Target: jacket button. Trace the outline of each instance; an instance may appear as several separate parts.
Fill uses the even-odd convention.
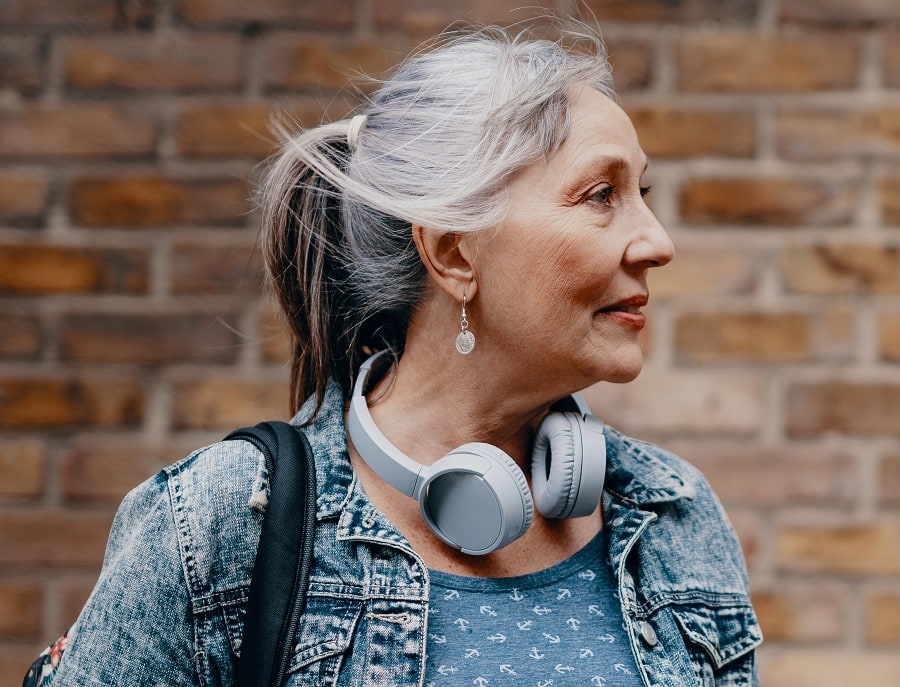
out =
[[[642,638],[647,645],[651,647],[657,645],[658,639],[655,631],[652,625],[648,621],[643,621],[640,626],[640,633]]]

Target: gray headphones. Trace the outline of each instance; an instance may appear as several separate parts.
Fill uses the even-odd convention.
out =
[[[499,448],[480,442],[467,443],[451,451],[429,467],[417,463],[397,449],[376,426],[369,411],[365,397],[373,364],[385,354],[383,350],[364,362],[356,379],[347,420],[347,430],[358,453],[379,476],[395,488],[418,501],[423,518],[437,537],[466,554],[483,555],[505,546],[524,534],[532,522],[534,506],[543,516],[554,518],[579,517],[593,513],[600,501],[606,469],[606,446],[602,422],[592,416],[585,402],[575,393],[556,403],[538,428],[534,442],[531,471],[534,497],[529,491],[525,476],[515,461]]]

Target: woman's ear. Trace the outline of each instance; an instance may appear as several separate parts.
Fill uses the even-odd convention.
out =
[[[477,290],[474,260],[477,253],[475,235],[470,233],[461,233],[441,232],[418,225],[412,225],[413,239],[421,259],[434,282],[455,300],[460,301],[464,298],[471,300]]]

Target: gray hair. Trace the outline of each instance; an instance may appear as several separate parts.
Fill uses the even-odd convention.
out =
[[[346,141],[352,120],[344,120],[288,136],[263,185],[264,245],[268,272],[285,313],[293,339],[292,406],[294,410],[314,393],[320,405],[329,379],[336,379],[348,396],[354,372],[368,353],[386,348],[401,354],[411,313],[426,292],[426,272],[412,241],[412,224],[448,232],[470,232],[497,226],[506,214],[506,184],[516,172],[546,156],[562,143],[569,131],[569,104],[573,86],[588,85],[615,100],[611,72],[600,36],[581,24],[577,31],[565,31],[558,40],[538,39],[496,27],[441,36],[435,44],[408,57],[375,91],[364,110],[365,122],[352,123],[353,150]]]

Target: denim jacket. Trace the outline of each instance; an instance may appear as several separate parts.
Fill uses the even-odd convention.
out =
[[[55,686],[231,686],[241,645],[244,609],[267,491],[264,457],[250,444],[239,441],[214,444],[167,468],[128,494],[116,515],[99,581],[70,634],[68,646],[50,684]],[[617,581],[627,634],[647,687],[757,685],[754,651],[762,636],[749,600],[747,575],[738,542],[715,496],[697,471],[672,454],[607,429],[608,463],[603,506],[610,561]],[[424,685],[429,577],[425,564],[395,527],[371,505],[350,467],[343,425],[343,399],[337,385],[330,386],[320,415],[305,431],[315,454],[319,489],[315,555],[307,606],[298,631],[287,684],[291,687],[331,685]]]

